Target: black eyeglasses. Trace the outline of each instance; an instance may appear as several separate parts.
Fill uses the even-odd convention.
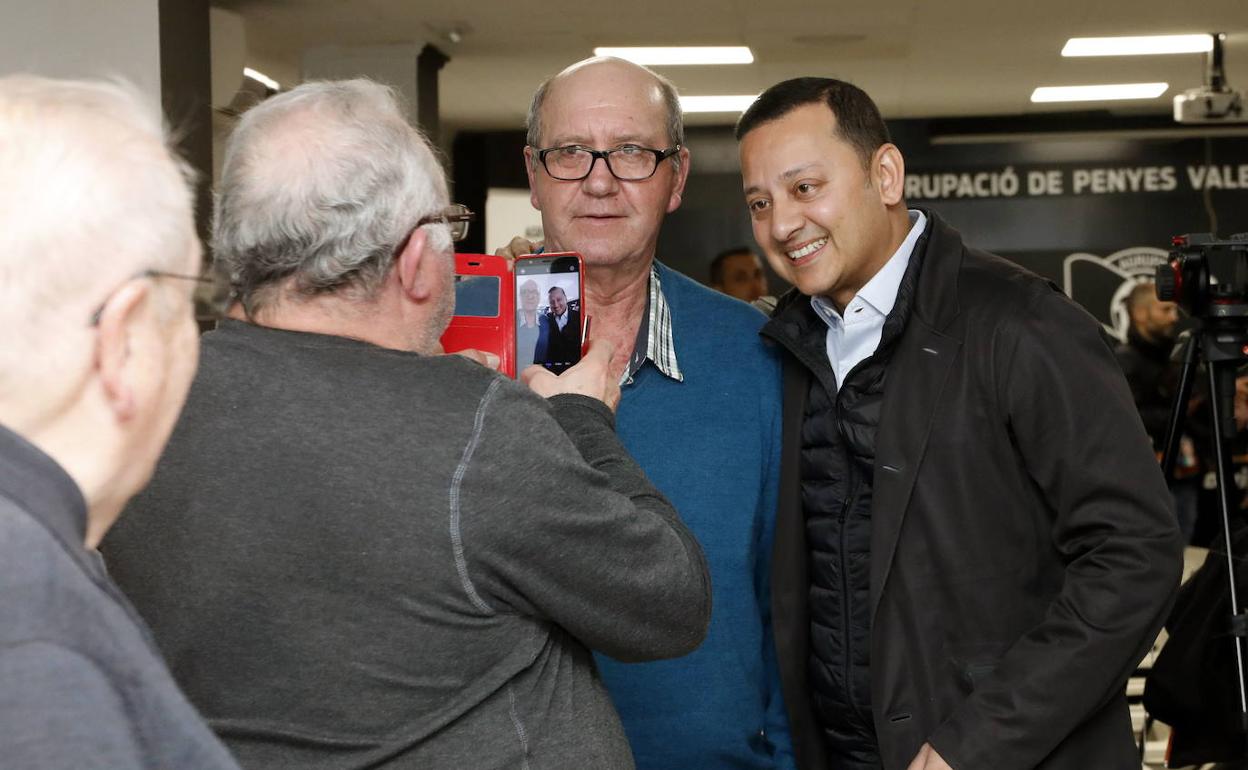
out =
[[[477,215],[462,204],[455,203],[440,212],[423,218],[416,223],[415,228],[431,224],[444,223],[450,226],[452,241],[459,242],[466,238],[470,223],[475,220]]]
[[[606,150],[597,150],[578,145],[571,145],[537,150],[539,159],[546,171],[552,178],[563,181],[577,181],[587,178],[592,172],[594,165],[599,158],[603,159],[610,173],[619,181],[641,181],[654,176],[660,162],[678,153],[681,148],[680,144],[663,150],[629,144]]]
[[[148,269],[134,275],[129,280],[144,278],[162,278],[192,281],[205,288],[203,292],[196,290],[196,317],[208,320],[221,318],[232,300],[232,296],[229,291],[224,289],[220,281],[213,277],[174,273],[152,269]],[[90,315],[89,326],[98,327],[107,299]]]

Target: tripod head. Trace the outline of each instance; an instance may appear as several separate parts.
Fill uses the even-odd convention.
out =
[[[1238,319],[1240,324],[1248,325],[1248,233],[1236,234],[1225,240],[1217,240],[1211,232],[1176,236],[1173,240],[1175,250],[1171,252],[1169,262],[1156,267],[1156,290],[1159,300],[1176,302],[1192,317],[1202,319]]]

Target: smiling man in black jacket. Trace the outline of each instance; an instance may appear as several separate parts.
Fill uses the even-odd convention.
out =
[[[757,99],[738,124],[745,192],[755,236],[774,269],[795,285],[762,332],[786,350],[785,453],[773,575],[774,627],[798,759],[803,768],[926,770],[1136,768],[1124,681],[1152,642],[1181,574],[1180,544],[1164,483],[1125,382],[1094,321],[1049,283],[1000,258],[968,247],[934,212],[905,207],[903,161],[870,97],[849,83],[804,77],[774,86]]]

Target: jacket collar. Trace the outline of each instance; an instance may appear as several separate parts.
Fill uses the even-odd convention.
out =
[[[927,228],[916,245],[915,252],[922,255],[923,268],[915,286],[912,301],[913,315],[938,332],[947,329],[960,313],[957,289],[964,247],[961,235],[930,210],[920,208],[928,218]]]
[[[85,500],[78,486],[63,468],[45,453],[18,434],[0,425],[0,496],[5,497],[51,532],[64,547],[76,554],[84,551],[87,511]]]

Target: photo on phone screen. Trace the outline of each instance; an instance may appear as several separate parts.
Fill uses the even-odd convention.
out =
[[[579,261],[576,257],[553,256],[518,259],[515,266],[516,348],[516,373],[520,372],[530,365],[538,364],[557,374],[578,363],[581,357],[581,281]]]

